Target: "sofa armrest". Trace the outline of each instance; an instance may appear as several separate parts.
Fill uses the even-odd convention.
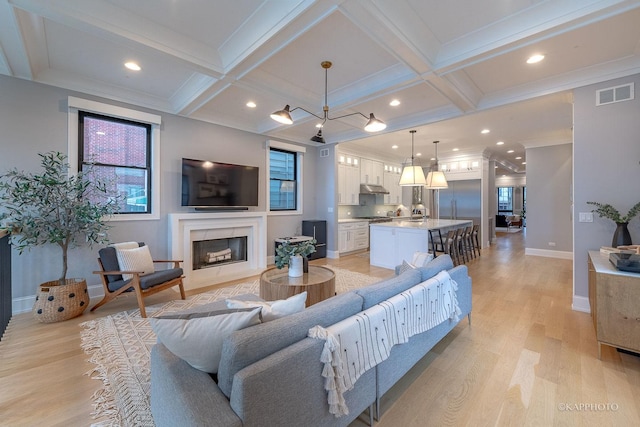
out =
[[[196,369],[172,353],[163,344],[159,343],[152,348],[151,355],[151,410],[156,427],[191,426],[208,426],[221,427],[242,426],[242,422],[231,408],[229,402],[209,374]]]

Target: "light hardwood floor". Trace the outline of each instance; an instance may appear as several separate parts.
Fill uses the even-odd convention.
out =
[[[425,357],[382,399],[383,415],[377,426],[467,426],[489,425],[520,426],[625,426],[640,425],[640,357],[621,353],[603,345],[602,361],[597,359],[597,345],[590,315],[571,310],[572,274],[570,261],[524,255],[524,233],[500,233],[497,243],[467,264],[473,283],[472,326],[464,320]],[[80,322],[136,307],[135,296],[129,295],[76,319],[49,325],[39,323],[29,314],[15,315],[0,344],[0,426],[88,426],[91,422],[91,396],[101,383],[84,375],[93,367],[80,347]],[[316,265],[328,264],[379,277],[392,276],[392,271],[369,266],[368,259],[360,254],[333,260],[316,260]],[[171,291],[150,297],[147,304],[160,303],[176,297]],[[352,427],[365,425],[358,419]]]

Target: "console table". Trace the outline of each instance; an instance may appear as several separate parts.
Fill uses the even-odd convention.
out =
[[[588,257],[589,277],[589,301],[598,344],[598,357],[601,358],[601,348],[603,344],[622,349],[640,353],[640,274],[621,271],[614,267],[609,260],[607,255],[602,254],[598,251],[589,251]]]
[[[309,265],[308,273],[304,273],[302,277],[288,277],[288,269],[283,269],[271,268],[262,273],[260,280],[260,297],[266,300],[273,300],[286,299],[294,295],[307,291],[306,307],[328,298],[335,296],[335,273],[330,269],[320,266]]]

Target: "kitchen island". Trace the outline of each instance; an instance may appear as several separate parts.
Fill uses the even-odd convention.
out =
[[[406,260],[410,262],[415,251],[427,252],[430,246],[429,235],[429,230],[435,231],[439,230],[443,238],[450,229],[467,227],[473,224],[472,220],[423,219],[425,220],[398,221],[370,224],[370,265],[392,269]]]

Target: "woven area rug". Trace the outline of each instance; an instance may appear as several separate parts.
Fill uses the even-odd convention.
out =
[[[94,410],[92,414],[96,421],[92,426],[120,426],[153,427],[154,424],[150,410],[150,349],[156,342],[156,338],[147,319],[140,317],[139,309],[136,309],[81,323],[81,347],[90,357],[89,361],[95,364],[95,368],[87,374],[92,378],[102,380],[102,386],[93,396]],[[259,280],[252,281],[192,296],[185,300],[177,300],[164,304],[147,307],[147,316],[154,316],[186,309],[207,303],[247,293],[259,294]],[[331,267],[336,274],[336,292],[343,293],[368,285],[380,280],[374,277],[337,268]]]

